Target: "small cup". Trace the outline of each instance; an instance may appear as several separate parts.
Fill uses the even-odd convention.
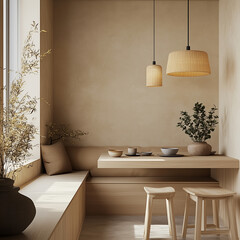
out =
[[[132,147],[128,147],[128,154],[131,155],[136,155],[137,151],[137,148]]]

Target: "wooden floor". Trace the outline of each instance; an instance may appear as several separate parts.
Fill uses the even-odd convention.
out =
[[[140,216],[87,216],[85,220],[82,232],[79,240],[138,240],[143,239],[143,227],[144,217]],[[168,233],[167,219],[164,217],[153,217],[150,239],[159,240],[171,239]],[[226,240],[230,239],[226,234],[221,236],[206,236],[202,237],[202,240]],[[176,219],[178,240],[182,240],[181,235],[182,218],[178,217]],[[193,240],[193,229],[189,229],[186,240]],[[190,220],[192,222],[195,220],[191,217]],[[211,219],[208,220],[211,222]]]

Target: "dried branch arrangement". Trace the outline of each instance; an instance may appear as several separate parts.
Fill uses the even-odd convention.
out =
[[[68,125],[64,124],[59,124],[53,123],[47,125],[47,130],[48,140],[49,144],[54,144],[52,143],[59,141],[57,140],[61,140],[65,141],[67,139],[75,140],[79,141],[83,135],[85,135],[89,134],[78,129],[76,130],[71,129]]]

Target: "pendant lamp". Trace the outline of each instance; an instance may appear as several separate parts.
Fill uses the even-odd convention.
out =
[[[203,76],[211,74],[211,72],[209,62],[208,55],[205,51],[190,50],[189,37],[189,0],[187,0],[187,45],[186,50],[178,51],[171,52],[168,57],[167,69],[166,71],[167,75],[179,77],[190,77]]]
[[[155,20],[156,22],[155,16],[156,0],[153,0],[153,61],[152,65],[147,66],[146,73],[146,86],[149,87],[158,87],[162,86],[162,68],[160,65],[156,65],[155,54]]]

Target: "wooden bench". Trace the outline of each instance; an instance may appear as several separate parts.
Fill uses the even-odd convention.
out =
[[[5,237],[0,238],[2,240],[67,240],[65,239],[77,240],[80,234],[82,225],[85,217],[85,202],[86,180],[89,171],[80,171],[71,173],[53,176],[49,176],[44,174],[30,183],[20,190],[21,193],[31,198],[36,206],[36,215],[33,221],[27,229],[21,234],[17,236]]]
[[[89,177],[87,181],[86,204],[87,215],[144,215],[146,200],[146,195],[144,191],[144,186],[158,188],[171,186],[176,190],[175,205],[175,215],[179,216],[183,216],[185,203],[186,194],[183,190],[183,187],[218,187],[220,183],[208,176],[186,177],[182,176],[178,177],[171,176],[173,177]],[[166,208],[161,204],[154,204],[153,211],[155,215],[166,215]],[[192,207],[190,212],[193,216],[194,211],[194,207]],[[212,212],[208,210],[209,215]],[[209,208],[211,210],[211,203]]]

